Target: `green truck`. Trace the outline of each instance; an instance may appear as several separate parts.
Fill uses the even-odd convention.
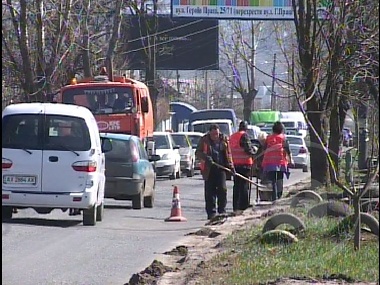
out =
[[[255,125],[261,127],[272,127],[273,123],[277,122],[275,121],[280,121],[280,111],[275,111],[264,109],[256,111],[252,111],[250,117],[250,124]]]

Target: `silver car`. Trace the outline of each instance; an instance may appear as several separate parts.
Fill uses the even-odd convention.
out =
[[[293,167],[298,168],[302,168],[304,173],[309,171],[310,159],[310,154],[304,138],[302,136],[290,135],[286,135],[286,138],[289,144],[290,150],[291,151],[295,166]]]
[[[178,133],[172,133],[172,136],[174,141],[177,146],[179,146],[179,151],[181,158],[180,163],[181,167],[181,171],[186,173],[188,178],[194,176],[195,166],[195,157],[193,149],[190,141],[187,135],[186,134]]]

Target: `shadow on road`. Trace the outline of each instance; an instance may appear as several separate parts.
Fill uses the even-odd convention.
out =
[[[83,222],[81,221],[83,220],[58,220],[52,219],[32,218],[13,218],[10,220],[2,221],[3,224],[17,224],[34,225],[38,226],[55,227],[66,228],[75,226]]]
[[[104,208],[107,209],[132,209],[132,206],[130,205],[106,205],[105,203]]]

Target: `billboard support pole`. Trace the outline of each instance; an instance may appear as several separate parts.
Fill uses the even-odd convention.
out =
[[[208,90],[208,72],[209,71],[205,70],[205,85],[206,101],[206,109],[210,109],[210,98]]]

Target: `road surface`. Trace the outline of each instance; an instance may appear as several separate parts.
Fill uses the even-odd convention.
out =
[[[178,245],[185,234],[195,231],[203,226],[207,221],[204,206],[203,180],[199,174],[191,178],[182,178],[177,180],[157,179],[155,207],[151,209],[133,210],[130,201],[117,201],[106,199],[104,220],[93,227],[84,227],[81,222],[82,216],[71,216],[58,210],[46,215],[40,215],[30,209],[19,210],[11,222],[2,222],[2,280],[4,285],[48,285],[52,284],[89,285],[122,285],[129,281],[131,276],[147,267],[155,259],[155,255],[168,251]],[[187,222],[164,222],[170,216],[173,191],[173,185],[177,185],[180,192],[180,198],[182,215],[187,218]],[[285,186],[309,177],[310,173],[304,173],[300,170],[292,170],[291,180],[285,180]],[[228,206],[227,211],[232,211],[232,181],[228,181]],[[256,197],[253,191],[251,202]]]

